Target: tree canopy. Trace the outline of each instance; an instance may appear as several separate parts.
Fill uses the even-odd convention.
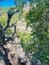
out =
[[[31,43],[33,48],[31,50],[34,51],[34,54],[32,54],[42,61],[41,62],[44,62],[46,63],[49,64],[49,52],[48,52],[48,49],[49,49],[48,45],[49,46],[49,4],[48,3],[49,3],[49,1],[47,0],[46,2],[45,0],[41,0],[41,1],[37,0],[35,1],[35,4],[37,2],[37,5],[39,3],[39,5],[35,7],[30,9],[29,13],[26,15],[26,19],[29,19],[29,21],[28,21],[28,25],[30,25],[32,28],[33,31],[32,31],[31,37],[32,36],[32,43]],[[29,22],[30,21],[30,22]],[[34,49],[33,49],[34,48]]]

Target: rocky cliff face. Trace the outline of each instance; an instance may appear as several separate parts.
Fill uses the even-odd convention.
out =
[[[16,34],[14,37],[14,40],[12,41],[7,42],[5,46],[4,44],[4,47],[9,50],[7,50],[8,55],[8,59],[9,59],[11,64],[14,65],[18,65],[19,64],[18,61],[19,63],[18,59],[19,58],[21,58],[21,62],[25,62],[26,60],[25,51],[24,53],[22,46],[21,48],[20,40],[17,36]]]

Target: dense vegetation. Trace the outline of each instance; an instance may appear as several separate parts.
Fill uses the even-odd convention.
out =
[[[2,8],[0,10],[3,14],[0,14],[1,15],[0,18],[0,22],[3,26],[4,28],[7,24],[8,16],[8,12],[10,15],[13,14],[10,20],[9,25],[11,25],[15,23],[16,21],[16,25],[17,27],[17,22],[23,17],[25,21],[26,25],[26,29],[30,26],[32,30],[31,32],[29,31],[28,33],[27,29],[25,32],[21,31],[18,29],[17,28],[17,32],[16,32],[20,38],[21,39],[21,43],[25,51],[27,51],[33,53],[33,57],[34,56],[39,59],[42,63],[46,63],[49,64],[49,0],[38,0],[32,1],[34,0],[28,0],[30,1],[29,5],[30,3],[29,7],[31,8],[28,10],[23,10],[25,4],[27,7],[26,2],[22,2],[22,0],[17,1],[19,0],[15,0],[15,5],[17,6],[13,7],[9,7],[7,11],[6,12],[6,7],[5,10],[4,8],[5,12],[2,12],[3,11]],[[10,35],[11,35],[13,28],[8,28],[5,32],[5,34]],[[14,11],[14,10],[16,10],[15,14]],[[18,1],[18,5],[17,3]]]

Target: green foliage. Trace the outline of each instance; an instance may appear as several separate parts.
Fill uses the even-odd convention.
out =
[[[38,6],[40,7],[33,8],[28,12],[30,13],[26,15],[26,18],[29,19],[28,21],[28,25],[30,23],[38,22],[36,21],[40,20],[41,16],[42,16],[43,8],[42,6]],[[30,21],[30,22],[29,23],[29,21]]]
[[[0,23],[1,23],[3,27],[5,27],[7,23],[6,22],[8,18],[7,14],[5,13],[3,14],[1,14],[0,19]]]
[[[12,17],[10,21],[10,25],[16,23],[19,19],[20,16],[19,13],[15,13]]]
[[[23,6],[23,4],[22,0],[14,0],[14,2],[17,8],[18,6],[19,8],[20,12],[21,11]]]
[[[49,1],[47,0],[45,3],[45,0],[40,2],[43,2],[41,3],[37,6],[35,8],[31,8],[29,12],[26,16],[26,19],[29,21],[26,23],[29,23],[27,24],[31,26],[33,30],[31,35],[32,37],[32,46],[30,46],[34,48],[33,50],[32,48],[32,53],[34,50],[34,56],[38,58],[40,61],[41,59],[41,63],[42,62],[49,64],[49,51],[48,53],[49,49],[49,13],[48,12],[49,10],[48,5],[49,7],[48,3]],[[38,1],[36,0],[37,2],[38,4],[39,2],[39,0]],[[46,3],[47,3],[47,4],[46,5]]]
[[[11,36],[12,34],[12,33],[11,29],[8,28],[5,32],[5,33],[7,36]]]
[[[30,45],[29,47],[31,39],[30,33],[26,31],[27,32],[22,32],[17,30],[17,34],[19,35],[21,42],[22,46],[26,51],[30,51],[31,47]]]
[[[19,6],[22,2],[22,0],[18,0],[20,1],[16,0],[13,2],[17,5],[15,6]]]

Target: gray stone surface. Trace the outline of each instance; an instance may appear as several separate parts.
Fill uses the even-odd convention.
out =
[[[0,57],[0,65],[5,65],[4,58],[2,57]]]

